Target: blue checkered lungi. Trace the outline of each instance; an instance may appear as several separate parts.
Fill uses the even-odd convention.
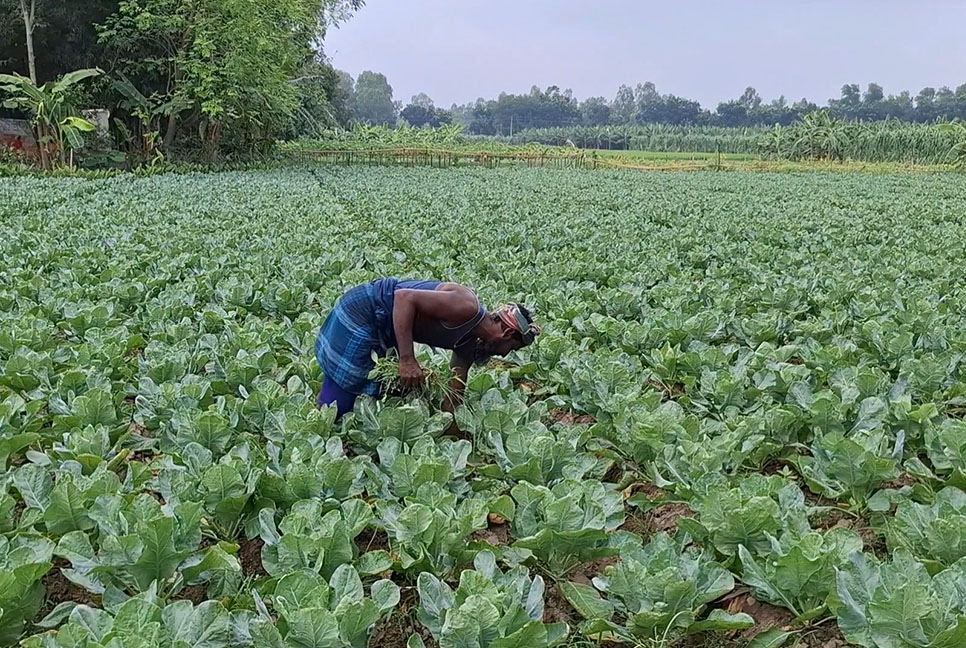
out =
[[[387,350],[396,346],[393,318],[394,298],[396,289],[437,290],[441,281],[400,279],[387,277],[350,289],[339,299],[320,330],[315,347],[316,357],[325,377],[330,379],[345,391],[358,395],[363,393],[378,397],[381,386],[367,377],[375,365],[371,355],[384,356]]]
[[[387,330],[391,330],[391,313],[376,305],[373,284],[365,284],[351,289],[340,298],[322,326],[315,345],[316,358],[325,376],[350,393],[379,396],[381,386],[367,377],[375,365],[372,356],[374,350],[378,356],[383,356],[393,341],[387,339]]]

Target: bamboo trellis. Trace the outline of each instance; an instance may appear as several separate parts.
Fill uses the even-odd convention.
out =
[[[572,168],[583,168],[594,165],[593,160],[581,152],[561,155],[536,152],[523,152],[501,153],[481,151],[458,151],[422,148],[391,148],[387,149],[353,150],[316,150],[294,151],[290,154],[307,159],[317,159],[346,164],[381,165],[396,165],[448,167],[464,164],[480,165],[491,168],[509,164],[524,164],[529,167]]]

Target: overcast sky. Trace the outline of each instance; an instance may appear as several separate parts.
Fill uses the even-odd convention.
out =
[[[878,82],[888,95],[907,88],[915,94],[924,86],[955,86],[966,81],[966,41],[962,32],[966,16],[966,0],[676,0],[657,2],[632,0],[367,0],[365,7],[347,23],[327,34],[326,49],[335,66],[356,76],[365,69],[386,73],[396,99],[406,102],[417,92],[426,92],[440,107],[496,96],[501,92],[526,93],[532,85],[570,87],[578,98],[601,95],[612,99],[619,85],[653,81],[662,94],[672,93],[696,100],[713,109],[717,102],[738,97],[746,86],[753,85],[767,102],[783,93],[790,102],[806,97],[821,104],[838,95],[841,84]]]

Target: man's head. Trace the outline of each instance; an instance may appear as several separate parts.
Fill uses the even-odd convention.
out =
[[[494,311],[488,313],[483,325],[479,327],[478,336],[481,342],[478,348],[478,357],[488,357],[496,355],[504,356],[516,350],[532,344],[536,337],[541,331],[540,327],[535,324],[529,310],[522,305],[510,303]]]

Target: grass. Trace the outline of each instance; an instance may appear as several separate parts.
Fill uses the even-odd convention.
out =
[[[759,159],[756,155],[739,153],[722,153],[719,167],[717,154],[704,152],[665,152],[597,149],[583,151],[588,156],[597,155],[601,167],[608,167],[660,171],[691,171],[714,170],[776,173],[851,172],[878,174],[911,173],[933,173],[956,172],[955,166],[888,162],[834,161],[796,161]],[[278,168],[303,165],[304,160],[287,158],[284,153],[278,158],[251,163],[231,164],[209,167],[198,165],[165,164],[155,168],[142,168],[132,172],[114,169],[91,170],[62,168],[51,171],[43,171],[25,164],[0,163],[0,177],[78,177],[92,179],[131,175],[140,176]],[[558,148],[562,152],[573,153],[574,149]],[[336,161],[329,164],[343,164]]]
[[[948,165],[934,165],[888,162],[867,162],[848,160],[816,160],[800,161],[760,159],[752,154],[722,154],[720,167],[715,153],[683,152],[615,151],[597,150],[599,159],[614,166],[645,170],[680,171],[712,170],[731,171],[793,173],[822,172],[857,172],[878,174],[955,172],[955,167]]]
[[[621,158],[639,160],[684,161],[714,161],[718,158],[715,152],[689,152],[685,151],[669,152],[642,151],[636,150],[614,150],[598,149],[594,151],[599,157],[610,158]],[[749,161],[756,160],[758,155],[746,153],[721,153],[721,161]]]

